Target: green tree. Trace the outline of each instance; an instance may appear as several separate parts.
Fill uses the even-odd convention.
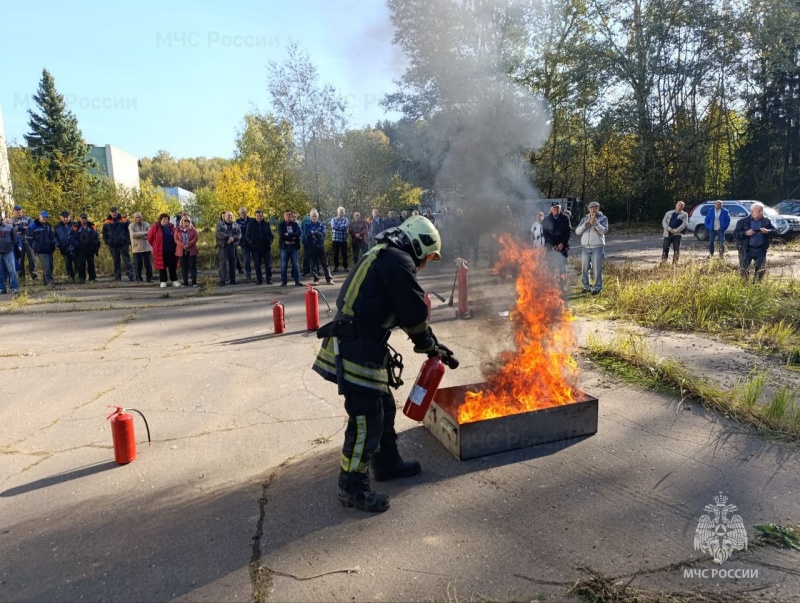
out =
[[[48,177],[48,161],[43,158],[34,156],[30,149],[18,147],[9,147],[8,154],[10,172],[15,203],[22,205],[26,212],[31,215],[43,210],[53,212],[63,204],[63,193],[59,186]],[[76,208],[64,207],[71,211]]]
[[[214,188],[208,187],[202,187],[196,191],[196,199],[193,207],[187,209],[196,222],[199,227],[205,229],[210,229],[215,227],[218,221],[221,212],[227,210],[225,204],[217,197],[216,185]]]
[[[53,181],[58,181],[63,191],[67,191],[81,184],[76,183],[91,165],[91,160],[87,158],[88,147],[83,141],[76,117],[66,106],[63,95],[57,92],[53,76],[44,68],[37,92],[33,97],[39,111],[28,110],[30,133],[24,136],[33,155],[46,161],[48,169],[48,177]]]
[[[281,215],[286,207],[295,210],[302,215],[309,209],[308,196],[300,186],[298,176],[301,170],[300,160],[295,150],[291,127],[287,121],[278,119],[272,114],[263,115],[253,111],[245,116],[243,126],[237,135],[235,158],[245,166],[249,175],[257,184],[261,208],[269,215]]]
[[[320,179],[323,160],[320,156],[320,146],[324,140],[331,140],[344,132],[348,120],[346,103],[333,86],[320,82],[318,73],[307,52],[301,51],[295,41],[288,44],[286,58],[280,63],[274,61],[269,63],[267,77],[271,108],[277,118],[288,123],[299,148],[299,153],[304,162],[299,165],[305,171],[304,180],[308,182],[315,203],[320,204],[322,185]]]
[[[796,2],[789,0],[753,0],[748,17],[751,44],[748,55],[753,58],[745,64],[754,93],[748,99],[746,130],[743,143],[738,153],[737,189],[744,195],[771,203],[793,195],[800,187],[800,8]]]

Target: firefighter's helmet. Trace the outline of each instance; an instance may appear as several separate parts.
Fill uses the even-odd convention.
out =
[[[423,264],[428,261],[435,261],[441,259],[441,240],[440,235],[432,222],[423,216],[416,215],[408,218],[397,229],[407,236],[409,249],[417,264]]]

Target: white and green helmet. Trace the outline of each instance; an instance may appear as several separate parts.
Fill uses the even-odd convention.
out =
[[[407,218],[397,229],[405,234],[408,239],[411,253],[418,262],[433,261],[437,261],[441,259],[441,238],[439,233],[432,222],[423,216],[418,215]]]

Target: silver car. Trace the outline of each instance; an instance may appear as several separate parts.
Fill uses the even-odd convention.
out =
[[[800,232],[800,199],[787,199],[775,205],[774,208],[790,225],[793,233]]]
[[[704,225],[705,217],[709,210],[713,210],[715,201],[711,199],[698,205],[690,211],[687,230],[693,233],[698,240],[707,241],[709,234]],[[728,210],[730,217],[730,223],[726,231],[726,237],[732,238],[736,224],[740,219],[749,215],[751,206],[756,200],[731,201],[726,199],[723,203],[723,207]],[[792,231],[792,225],[773,208],[764,206],[764,215],[769,218],[780,236],[784,236]]]

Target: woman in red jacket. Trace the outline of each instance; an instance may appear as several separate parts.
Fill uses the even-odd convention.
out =
[[[174,237],[175,230],[170,221],[170,216],[166,212],[159,215],[159,222],[153,225],[148,232],[148,241],[153,249],[153,259],[154,267],[159,270],[160,280],[160,286],[163,288],[168,286],[167,278],[169,270],[169,277],[174,287],[179,287],[182,285],[177,281],[176,260],[176,245]]]
[[[197,287],[197,271],[196,264],[198,252],[197,244],[199,236],[197,230],[192,224],[189,216],[183,215],[180,220],[179,226],[174,233],[174,239],[176,247],[176,255],[181,263],[183,286],[189,286],[189,273],[191,273],[191,287]]]

